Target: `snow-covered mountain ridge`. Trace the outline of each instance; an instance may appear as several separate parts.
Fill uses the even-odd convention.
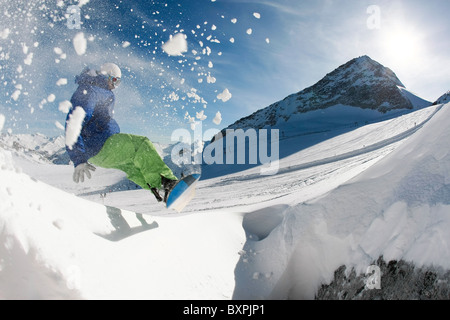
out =
[[[68,164],[70,160],[65,149],[65,138],[62,136],[52,137],[48,137],[39,133],[35,134],[16,134],[2,133],[0,136],[0,147],[11,152],[20,154],[20,156],[34,162],[43,163],[64,164]]]
[[[450,91],[449,91],[443,95],[435,102],[432,104],[435,105],[444,104],[450,102]]]
[[[377,111],[379,118],[390,111],[399,110],[411,110],[431,105],[431,102],[423,100],[408,92],[405,87],[392,70],[366,56],[354,59],[339,67],[314,85],[256,112],[249,116],[241,119],[229,126],[229,129],[263,128],[268,126],[272,127],[290,122],[296,122],[302,119],[299,115],[313,111],[326,109],[333,106],[348,106]],[[347,123],[352,123],[351,117]]]

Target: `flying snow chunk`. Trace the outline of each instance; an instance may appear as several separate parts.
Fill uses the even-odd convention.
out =
[[[180,56],[184,53],[188,51],[188,47],[187,42],[186,40],[187,36],[181,33],[177,33],[176,35],[170,37],[170,38],[167,42],[163,44],[162,48],[164,52],[168,54],[170,56]]]
[[[64,127],[59,121],[55,121],[55,126],[59,129],[64,131],[65,128]]]
[[[66,78],[60,78],[56,83],[57,86],[67,85],[68,82]]]
[[[214,120],[213,118],[213,123],[217,125],[220,125],[222,121],[222,117],[220,112],[219,110],[216,114]]]
[[[172,92],[169,96],[169,100],[173,102],[176,101],[180,100],[179,99],[179,95],[178,95],[174,92]]]
[[[132,44],[130,42],[126,41],[124,41],[122,45],[123,48],[126,48],[130,46]]]
[[[21,90],[16,90],[11,96],[11,98],[15,101],[17,101],[18,100],[21,93]]]
[[[66,145],[71,151],[73,147],[73,146],[76,142],[81,132],[83,120],[84,120],[86,114],[83,108],[81,107],[76,107],[72,114],[69,117],[66,128]]]
[[[90,0],[81,0],[77,1],[79,2],[78,6],[81,8],[83,6],[88,3],[89,3]]]
[[[204,110],[200,111],[202,112],[196,112],[196,118],[200,120],[200,121],[204,121],[207,117],[208,116],[204,115]]]
[[[2,130],[5,122],[5,116],[2,114],[0,114],[0,131]]]
[[[249,35],[251,35],[253,31],[250,27],[249,29],[247,29],[246,33]]]
[[[231,22],[234,24],[238,21],[236,20],[238,19],[234,18],[230,20],[232,21]]]
[[[0,32],[0,38],[4,40],[7,39],[10,33],[11,32],[9,28],[7,28],[1,31]]]
[[[57,97],[53,94],[51,94],[47,97],[47,101],[50,102],[54,102],[56,98]]]
[[[270,40],[271,39],[267,38],[265,40],[267,44],[270,44]]]
[[[207,83],[215,83],[217,79],[209,74],[208,73],[207,79]]]
[[[60,102],[59,105],[58,110],[62,112],[63,113],[67,114],[72,106],[71,102],[67,100]]]
[[[87,41],[85,37],[83,32],[78,32],[73,39],[73,45],[75,50],[78,55],[84,55],[86,51],[87,47]]]
[[[33,53],[29,53],[26,58],[25,60],[24,58],[24,64],[29,65],[33,64],[32,63],[33,55]]]
[[[231,99],[232,95],[229,91],[228,89],[225,89],[222,93],[217,96],[218,99],[224,101],[222,102],[226,102]]]
[[[253,16],[257,19],[260,19],[261,17],[260,13],[255,12],[254,14],[253,12]]]

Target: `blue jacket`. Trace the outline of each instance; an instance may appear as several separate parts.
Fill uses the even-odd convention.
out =
[[[88,159],[98,154],[109,137],[120,132],[120,129],[117,123],[113,118],[115,98],[114,93],[108,89],[107,78],[103,75],[94,75],[87,68],[77,77],[75,81],[79,86],[71,99],[72,107],[67,116],[66,123],[67,130],[67,122],[76,107],[82,107],[86,114],[82,125],[82,129],[77,141],[70,150],[66,145],[66,149],[75,167],[88,161]]]

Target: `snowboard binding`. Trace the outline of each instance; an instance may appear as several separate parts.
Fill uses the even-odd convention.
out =
[[[158,202],[162,202],[167,203],[167,200],[169,195],[172,190],[176,185],[178,182],[178,180],[174,180],[168,179],[163,176],[161,176],[162,189],[164,190],[164,198],[160,196],[159,190],[155,188],[153,188],[148,184],[146,184],[150,187],[151,191],[155,197]]]

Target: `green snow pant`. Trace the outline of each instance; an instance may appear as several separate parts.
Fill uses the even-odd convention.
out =
[[[107,140],[99,153],[95,156],[89,159],[89,162],[100,167],[117,169],[127,173],[127,178],[143,188],[149,190],[153,188],[161,189],[161,176],[171,180],[178,180],[171,170],[163,161],[153,145],[147,137],[119,133],[112,136]]]

